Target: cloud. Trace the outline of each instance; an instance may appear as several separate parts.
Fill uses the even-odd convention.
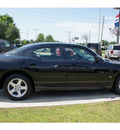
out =
[[[66,29],[66,31],[70,31],[77,36],[79,35],[80,38],[85,34],[89,35],[89,31],[91,31],[91,40],[92,42],[96,42],[98,41],[98,37],[99,23],[98,24],[94,23],[90,23],[76,22],[63,22],[61,23],[56,23],[55,26],[59,27],[64,30]],[[114,23],[110,22],[112,23],[105,23],[104,26],[103,35],[103,39],[106,40],[111,41],[111,40],[113,41],[114,40],[111,34],[110,33],[109,28],[112,27],[112,28],[114,27]],[[102,26],[102,24],[101,22],[100,29],[100,34],[101,35]],[[81,38],[80,40],[82,40]],[[110,17],[109,18],[110,20]],[[102,36],[99,37],[102,38],[100,37]]]
[[[111,17],[105,16],[105,19],[110,20],[115,20],[115,17]]]
[[[65,22],[63,23],[57,23],[56,26],[61,27],[66,27],[73,30],[73,31],[86,33],[87,32],[90,30],[95,31],[93,32],[97,32],[98,28],[98,24],[87,23],[77,22]]]

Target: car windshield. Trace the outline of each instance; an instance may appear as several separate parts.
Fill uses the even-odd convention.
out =
[[[120,50],[120,46],[114,46],[113,50]]]

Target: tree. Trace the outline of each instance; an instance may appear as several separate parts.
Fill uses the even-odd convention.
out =
[[[117,36],[118,30],[119,29],[115,27],[113,28],[109,28],[109,30],[113,36],[114,35]]]
[[[0,37],[1,39],[5,39],[11,42],[12,44],[14,41],[14,40],[20,37],[19,30],[16,26],[12,17],[6,14],[7,15],[0,15]]]
[[[14,43],[14,41],[15,39],[20,37],[19,33],[19,29],[14,25],[10,25],[6,31],[5,34],[6,39],[9,41],[11,42],[9,43]]]
[[[6,39],[5,35],[6,29],[7,31],[7,24],[3,22],[0,22],[0,39]]]
[[[102,45],[104,46],[109,44],[110,43],[106,40],[102,40]]]
[[[45,41],[48,42],[55,42],[54,37],[53,39],[52,35],[48,34],[50,35],[47,35]]]
[[[24,46],[25,45],[27,44],[27,40],[24,39],[22,42]]]
[[[14,24],[13,18],[7,14],[5,15],[0,15],[0,22],[7,23],[5,24],[10,25]]]
[[[37,42],[44,42],[44,34],[40,33],[41,34],[38,34],[37,38]]]
[[[82,37],[83,41],[84,39],[86,44],[88,40],[88,35],[86,34],[85,33]]]
[[[116,44],[116,42],[115,41],[111,41],[110,44]]]
[[[111,33],[111,34],[116,36],[117,37],[119,29],[117,28],[119,27],[115,27],[113,28],[109,28],[109,30]],[[116,41],[118,44],[118,40],[117,42],[118,38]],[[119,34],[120,36],[120,31]]]

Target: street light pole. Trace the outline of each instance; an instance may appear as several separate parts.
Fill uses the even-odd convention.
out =
[[[68,35],[68,40],[70,44],[70,35],[71,31],[67,31]]]

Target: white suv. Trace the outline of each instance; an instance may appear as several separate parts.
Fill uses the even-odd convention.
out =
[[[105,52],[105,58],[109,58],[107,59],[114,58],[120,58],[120,44],[113,44],[108,46],[106,51]]]

